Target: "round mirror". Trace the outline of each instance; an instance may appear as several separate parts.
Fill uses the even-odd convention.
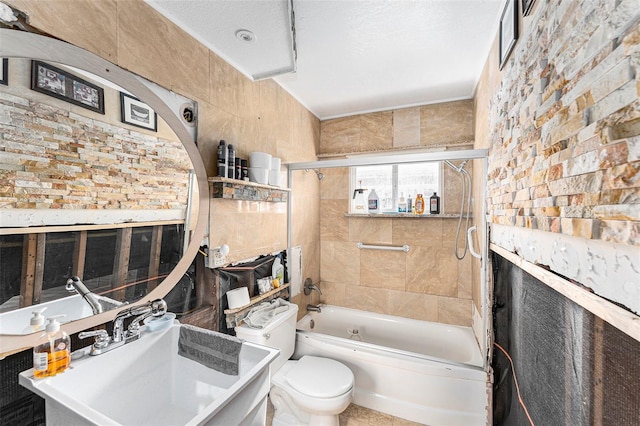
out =
[[[86,51],[57,40],[16,30],[0,29],[0,100],[2,104],[0,119],[4,143],[0,165],[5,196],[0,207],[0,248],[3,252],[0,310],[2,316],[26,309],[27,320],[18,320],[20,331],[28,331],[30,312],[46,305],[45,316],[55,314],[58,307],[47,304],[63,299],[70,304],[62,308],[75,321],[89,313],[87,318],[64,325],[70,333],[109,321],[120,305],[165,296],[183,276],[191,264],[204,237],[208,205],[208,188],[205,169],[195,143],[197,105],[192,101],[161,88]],[[83,290],[75,283],[67,284],[67,279],[74,274],[99,301],[102,308],[95,307],[69,292]],[[19,338],[9,338],[16,330],[2,328],[2,352],[21,345]],[[11,322],[0,316],[2,326]]]

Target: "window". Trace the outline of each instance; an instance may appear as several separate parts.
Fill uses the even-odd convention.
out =
[[[375,188],[378,195],[381,212],[398,212],[398,200],[401,196],[406,198],[410,196],[415,202],[416,194],[421,193],[426,200],[436,191],[441,197],[441,162],[424,162],[422,163],[415,163],[388,165],[364,166],[351,167],[351,203],[350,212],[355,213],[355,202],[354,191],[358,188],[367,189],[364,193],[365,199],[367,199],[371,189]]]

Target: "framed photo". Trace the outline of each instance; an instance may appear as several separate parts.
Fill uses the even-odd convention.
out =
[[[136,98],[121,92],[120,91],[121,107],[121,122],[150,130],[157,131],[157,115],[153,109]]]
[[[43,62],[34,60],[32,63],[32,70],[31,89],[102,114],[104,114],[104,90],[100,87],[76,76],[68,72]]]
[[[517,0],[507,0],[500,18],[499,62],[500,64],[499,68],[502,69],[507,61],[511,52],[515,46],[518,35],[518,4]]]
[[[530,14],[532,7],[535,2],[535,0],[522,0],[522,6],[523,16],[527,16]]]
[[[8,58],[0,58],[0,84],[8,85]]]

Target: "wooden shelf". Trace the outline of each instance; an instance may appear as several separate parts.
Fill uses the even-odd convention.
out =
[[[227,178],[219,177],[213,177],[208,179],[211,189],[211,198],[253,201],[282,202],[287,202],[289,194],[292,191],[288,188],[284,188]]]
[[[241,323],[241,320],[248,311],[256,305],[262,302],[268,301],[280,297],[289,298],[289,291],[290,283],[285,283],[279,287],[261,295],[252,297],[247,305],[232,309],[225,309],[224,312],[226,319],[227,327],[232,328]]]

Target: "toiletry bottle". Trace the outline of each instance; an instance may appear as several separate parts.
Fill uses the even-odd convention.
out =
[[[23,334],[31,334],[31,333],[44,330],[45,326],[45,318],[42,314],[43,311],[47,309],[47,307],[32,312],[32,316],[30,320],[30,325],[23,330]]]
[[[217,167],[218,165],[217,175],[220,177],[227,177],[227,148],[225,140],[220,140],[218,150],[218,158]]]
[[[407,205],[406,200],[403,193],[401,191],[398,206],[398,212],[402,213],[406,213],[407,209]]]
[[[241,179],[245,181],[249,181],[248,172],[248,160],[246,159],[242,159],[241,161],[242,175]]]
[[[272,268],[272,279],[273,279],[272,283],[274,288],[278,288],[282,284],[284,283],[284,267],[281,263],[280,257],[276,257],[273,263]]]
[[[235,163],[235,174],[234,178],[238,180],[242,180],[242,159],[236,158]]]
[[[37,345],[34,347],[33,358],[34,377],[39,378],[50,377],[63,372],[69,367],[70,361],[70,339],[66,333],[60,329],[60,324],[56,319],[65,315],[56,315],[48,318],[48,322],[46,326],[45,331],[40,338]]]
[[[406,212],[408,213],[412,213],[413,204],[413,200],[410,194],[409,194],[406,200]]]
[[[228,145],[227,167],[227,177],[233,179],[235,176],[235,150],[232,144]]]
[[[435,191],[432,196],[430,198],[430,206],[429,210],[430,214],[439,214],[440,212],[440,198]]]
[[[359,214],[363,214],[367,212],[367,202],[364,195],[365,188],[356,188],[353,193],[354,207],[354,212]],[[361,181],[360,184],[361,186]]]
[[[425,206],[424,203],[423,195],[419,193],[416,198],[415,205],[415,213],[418,214],[423,214]]]
[[[370,192],[369,196],[368,197],[368,212],[371,213],[378,213],[380,212],[379,205],[379,198],[374,187]]]

